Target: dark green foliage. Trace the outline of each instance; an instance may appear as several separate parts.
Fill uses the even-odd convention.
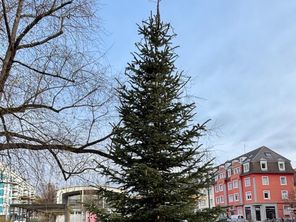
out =
[[[137,222],[179,222],[185,219],[189,221],[211,221],[214,216],[212,211],[199,212],[195,213],[196,201],[200,196],[201,189],[207,187],[210,178],[211,162],[204,162],[204,154],[200,149],[198,142],[205,130],[205,124],[193,124],[192,119],[194,115],[195,103],[186,104],[182,103],[182,90],[187,81],[183,81],[182,73],[177,72],[174,64],[176,57],[171,41],[175,34],[170,34],[170,25],[160,21],[159,14],[152,16],[139,27],[139,33],[143,38],[141,42],[136,44],[138,52],[134,53],[134,59],[128,66],[126,72],[129,81],[127,85],[122,85],[118,91],[121,104],[119,110],[121,121],[120,125],[115,127],[110,148],[110,154],[114,157],[112,167],[101,166],[104,174],[110,178],[110,183],[119,185],[122,190],[121,194],[103,190],[113,210],[112,214],[103,215],[103,221]]]

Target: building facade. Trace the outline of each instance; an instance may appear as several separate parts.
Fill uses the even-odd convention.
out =
[[[250,152],[226,162],[218,167],[217,168],[217,173],[215,177],[214,192],[215,200],[215,204],[226,208],[228,214],[236,214],[243,215],[249,221],[265,221],[266,219],[281,218],[290,218],[294,217],[292,208],[295,202],[294,181],[294,171],[289,160],[266,147],[261,147]]]
[[[201,192],[202,194],[198,201],[197,208],[199,210],[201,210],[209,208],[215,207],[215,203],[214,190],[214,186],[209,186],[209,188],[203,188]]]
[[[109,210],[108,204],[104,198],[99,198],[98,193],[98,188],[89,186],[75,186],[71,187],[66,187],[57,191],[57,204],[66,204],[68,210],[64,215],[60,215],[56,217],[56,222],[94,222],[99,221],[94,214],[89,213],[85,207],[85,204],[95,201],[98,208]],[[111,190],[115,192],[120,192],[119,190],[111,187],[106,187],[107,190]]]
[[[35,191],[33,187],[24,179],[18,175],[14,172],[7,166],[0,164],[0,218],[9,218],[13,217],[15,218],[22,217],[22,212],[18,209],[14,209],[14,213],[10,208],[10,205],[15,204],[30,204],[35,198]]]

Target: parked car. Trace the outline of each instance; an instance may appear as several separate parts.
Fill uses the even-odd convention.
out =
[[[247,222],[249,221],[245,220],[243,215],[231,215],[229,219],[228,217],[228,222]]]

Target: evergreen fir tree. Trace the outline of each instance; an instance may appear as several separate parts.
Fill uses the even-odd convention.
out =
[[[195,103],[186,104],[182,103],[183,89],[186,83],[181,72],[177,71],[174,63],[177,57],[174,51],[176,47],[172,47],[172,40],[175,36],[171,31],[170,24],[163,23],[160,19],[159,9],[155,15],[151,15],[139,28],[139,33],[143,38],[141,42],[135,44],[138,51],[134,53],[133,61],[128,65],[126,72],[129,82],[125,85],[121,85],[118,91],[120,100],[119,110],[121,121],[120,125],[115,127],[110,148],[110,153],[114,157],[112,167],[101,166],[104,174],[110,178],[110,183],[120,186],[122,193],[117,193],[104,190],[104,194],[113,210],[111,214],[101,214],[102,221],[139,222],[179,222],[184,220],[191,221],[210,221],[213,216],[205,212],[199,213],[195,212],[197,198],[201,195],[201,189],[208,186],[208,176],[211,171],[211,163],[203,160],[204,153],[200,149],[198,141],[206,129],[204,124],[193,124]]]

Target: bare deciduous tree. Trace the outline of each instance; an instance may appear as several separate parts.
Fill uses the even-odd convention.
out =
[[[95,45],[91,40],[96,29],[94,22],[94,0],[1,0],[0,11],[0,150],[10,158],[17,158],[17,163],[24,162],[30,163],[27,157],[40,158],[40,154],[46,159],[54,160],[62,171],[64,178],[68,179],[70,175],[79,173],[85,170],[82,166],[90,161],[90,155],[97,155],[104,158],[110,157],[100,144],[109,137],[108,133],[102,129],[102,120],[108,113],[108,105],[112,97],[111,88],[104,75],[104,70],[97,61],[92,50]],[[75,154],[85,154],[76,162]],[[71,153],[73,162],[69,163],[67,159]],[[105,133],[98,139],[98,132]]]

